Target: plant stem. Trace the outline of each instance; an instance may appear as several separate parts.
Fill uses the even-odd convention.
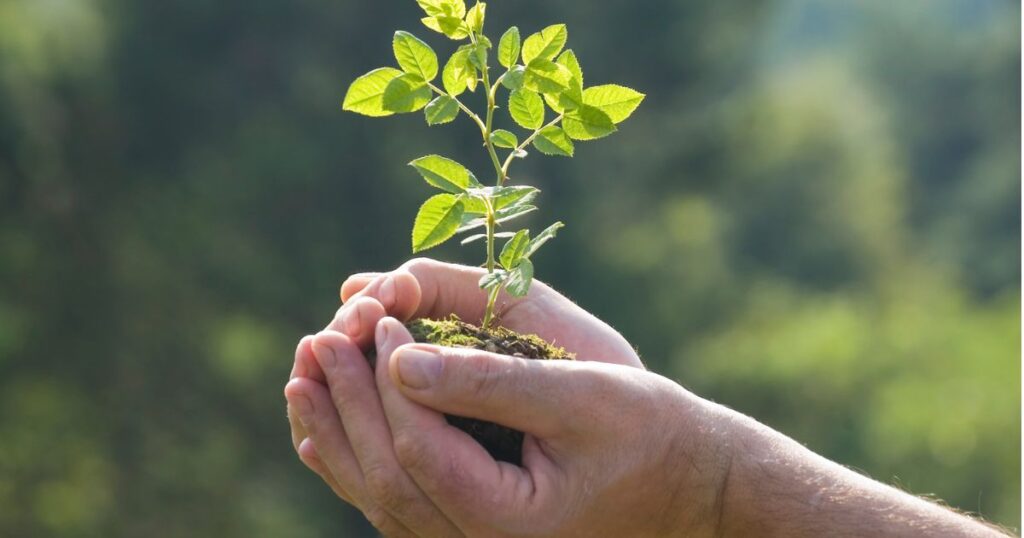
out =
[[[486,329],[490,325],[493,320],[493,314],[497,298],[502,286],[495,286],[492,291],[488,295],[488,300],[484,319],[481,326]]]
[[[477,124],[485,138],[485,139],[489,137],[488,129],[482,119],[475,113],[466,106],[457,98],[440,89],[430,82],[427,82],[427,86],[433,91],[439,95],[452,97],[463,112],[468,116]]]
[[[536,130],[515,149],[510,153],[502,166],[501,176],[506,179],[508,176],[508,170],[516,154],[528,147],[544,129],[556,125],[564,118],[564,114],[560,114],[555,119]],[[499,186],[504,183],[504,179],[499,184]]]
[[[486,93],[487,105],[484,141],[486,146],[497,176],[496,181],[496,185],[501,185],[504,181],[503,169],[500,162],[493,144],[490,139],[493,126],[493,118],[496,105],[494,88],[491,86],[489,78],[489,70],[486,65],[483,71],[483,85]]]

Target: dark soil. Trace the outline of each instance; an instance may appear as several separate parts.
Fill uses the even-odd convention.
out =
[[[504,328],[484,329],[464,322],[453,316],[445,320],[416,320],[405,324],[417,342],[453,347],[473,348],[501,354],[539,360],[574,360],[574,356],[563,349],[550,344],[534,335],[524,335]],[[520,465],[522,456],[523,433],[497,424],[469,418],[446,415],[448,423],[468,433],[477,441],[497,460]]]

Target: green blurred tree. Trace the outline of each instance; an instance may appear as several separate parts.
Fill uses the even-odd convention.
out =
[[[832,458],[1015,527],[1020,523],[1019,4],[997,0],[835,3],[824,0],[671,0],[550,3],[530,0],[489,6],[491,21],[516,20],[526,30],[564,19],[582,56],[602,59],[587,71],[590,81],[628,80],[651,97],[611,147],[581,148],[574,162],[528,161],[521,174],[544,189],[544,207],[566,208],[560,252],[537,259],[553,284],[623,331],[655,368],[703,394],[757,417]],[[370,529],[296,462],[287,435],[281,391],[297,338],[321,327],[337,306],[337,286],[345,273],[400,264],[420,192],[405,187],[418,182],[393,154],[443,153],[485,170],[472,128],[447,127],[443,138],[427,127],[342,116],[338,102],[347,82],[367,68],[358,50],[385,50],[393,27],[416,28],[415,9],[379,2],[15,0],[0,4],[0,254],[0,470],[0,531],[15,536],[362,536]],[[462,260],[454,247],[438,255]]]

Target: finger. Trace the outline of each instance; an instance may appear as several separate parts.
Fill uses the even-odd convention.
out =
[[[366,350],[370,349],[373,343],[374,328],[379,320],[387,314],[381,303],[372,297],[361,296],[352,299],[338,310],[334,318],[325,330],[340,332],[348,337],[361,349]]]
[[[411,401],[402,395],[392,379],[390,363],[396,351],[413,342],[411,335],[399,321],[385,317],[377,327],[378,370],[377,381],[386,415],[391,428],[397,460],[443,513],[467,532],[483,515],[492,521],[521,512],[522,503],[535,488],[531,475],[516,465],[496,461],[469,435],[449,425],[442,414]]]
[[[468,349],[447,348],[423,344],[404,346],[392,359],[391,376],[404,395],[421,404],[445,413],[490,421],[547,439],[564,435],[585,422],[587,412],[583,402],[600,395],[599,391],[588,390],[599,381],[586,364],[573,361],[547,361],[523,359]]]
[[[391,435],[375,384],[374,374],[363,354],[350,339],[340,333],[324,332],[316,336],[313,343],[314,353],[326,375],[331,396],[362,472],[369,499],[409,528],[440,529],[430,536],[450,536],[455,529],[449,526],[445,531],[443,517],[398,463],[395,457]]]
[[[387,536],[415,536],[404,525],[395,519],[370,497],[363,472],[353,452],[330,395],[322,385],[299,377],[286,385],[286,395],[296,410],[305,427],[310,433],[310,438],[336,482],[344,493],[355,499],[355,504],[371,522],[375,527]]]
[[[357,293],[349,298],[349,302],[356,297],[371,297],[379,301],[390,316],[405,320],[413,317],[420,303],[421,291],[417,278],[402,267],[392,272],[383,274],[374,279]]]
[[[350,297],[363,289],[373,280],[378,277],[382,273],[374,272],[368,272],[350,275],[343,283],[340,288],[340,297],[343,303],[347,302]]]
[[[486,304],[486,296],[480,289],[478,283],[483,271],[477,268],[445,263],[426,258],[417,258],[406,263],[393,272],[380,275],[351,296],[370,296],[378,299],[392,317],[402,320],[424,317],[438,318],[454,314],[467,321],[478,322],[482,319]]]
[[[312,378],[319,377],[323,383],[323,374],[313,355],[311,345],[314,336],[310,335],[301,339],[296,349],[293,367],[289,380],[299,377]],[[308,435],[299,418],[289,402],[287,409],[293,446],[297,452],[300,444]]]
[[[337,496],[346,502],[358,508],[358,507],[351,495],[340,486],[325,463],[321,460],[311,439],[307,438],[300,443],[298,451],[299,458],[306,466],[318,474]]]
[[[483,269],[441,262],[427,258],[418,258],[405,263],[402,268],[414,277],[420,290],[420,297],[412,314],[413,318],[427,317],[438,318],[454,314],[465,320],[476,323],[482,320],[486,306],[486,294],[479,288],[479,281],[484,272]]]
[[[308,433],[308,438],[301,440],[296,450],[304,463],[310,464],[310,459],[326,467],[318,468],[310,465],[312,469],[322,475],[326,474],[345,495],[349,499],[360,500],[358,493],[365,490],[363,477],[339,418],[326,388],[319,384],[305,378],[296,378],[289,382],[285,389],[285,394],[291,407]]]

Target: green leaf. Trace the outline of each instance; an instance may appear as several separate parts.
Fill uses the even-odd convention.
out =
[[[493,194],[493,204],[496,211],[498,211],[516,205],[530,204],[541,191],[536,188],[528,186],[504,186],[496,188]]]
[[[439,33],[441,33],[454,40],[461,40],[469,37],[469,30],[461,18],[450,16],[438,16],[436,17],[426,17],[421,19],[421,22],[428,28]]]
[[[529,204],[516,204],[500,210],[496,210],[495,217],[497,223],[501,224],[537,210],[536,206]]]
[[[469,9],[465,18],[465,22],[473,32],[480,33],[483,31],[486,11],[486,3],[480,2]]]
[[[583,93],[583,100],[584,104],[594,107],[607,114],[613,123],[617,124],[622,122],[632,114],[645,98],[645,94],[624,86],[609,84],[587,88]]]
[[[575,53],[571,50],[566,50],[557,59],[556,63],[565,66],[573,75],[567,90],[556,94],[548,93],[544,94],[545,100],[550,108],[556,112],[561,114],[569,110],[574,110],[580,107],[584,103],[583,94],[583,76],[582,71]]]
[[[497,224],[502,224],[526,214],[537,211],[538,207],[528,204],[517,204],[501,210],[497,210],[495,215]],[[459,228],[458,233],[464,232],[485,226],[488,221],[484,218],[478,218],[472,215],[464,214]]]
[[[509,99],[509,112],[513,120],[519,125],[527,129],[538,129],[543,125],[545,117],[545,111],[544,104],[541,98],[537,93],[525,89],[511,92]]]
[[[563,222],[556,222],[547,228],[531,240],[523,256],[525,258],[530,258],[542,246],[557,235],[558,230],[564,227]]]
[[[498,52],[498,60],[501,65],[509,69],[518,62],[521,44],[519,28],[513,26],[505,32],[499,41]]]
[[[400,70],[392,68],[378,68],[356,79],[348,89],[342,104],[343,110],[373,117],[381,117],[393,115],[394,111],[386,110],[383,106],[383,96],[386,88],[391,81],[403,74]]]
[[[533,34],[526,39],[522,47],[522,54],[524,63],[528,64],[536,58],[541,58],[547,60],[553,60],[564,47],[566,43],[568,35],[566,26],[562,24],[550,26],[537,33]]]
[[[475,234],[467,237],[460,242],[461,245],[466,245],[486,238],[488,234]],[[495,238],[511,238],[516,234],[513,232],[499,232],[494,234]]]
[[[570,138],[583,141],[601,138],[610,134],[617,130],[610,117],[602,111],[589,105],[584,105],[578,109],[567,113],[562,122],[563,129]]]
[[[528,230],[521,230],[515,234],[515,236],[506,243],[499,256],[499,260],[502,266],[510,270],[515,268],[522,259],[526,251],[530,241]]]
[[[495,271],[484,274],[478,282],[479,287],[485,290],[489,291],[499,286],[503,285],[509,276],[508,272],[501,269],[496,269]]]
[[[542,153],[546,155],[572,157],[574,153],[574,145],[572,141],[566,134],[564,130],[556,126],[552,125],[543,129],[534,140],[533,145]]]
[[[475,69],[469,62],[469,48],[464,46],[459,48],[451,57],[445,65],[442,75],[442,82],[445,89],[451,96],[457,96],[464,92],[467,88],[468,80],[476,80],[476,73]]]
[[[444,15],[445,13],[441,6],[442,6],[441,0],[417,0],[417,2],[427,15],[434,16]]]
[[[524,87],[533,91],[541,93],[560,93],[569,89],[573,76],[569,69],[552,61],[538,58],[527,64],[524,79]]]
[[[479,183],[470,171],[456,161],[436,155],[429,155],[412,161],[408,164],[415,168],[428,184],[451,193],[462,193],[471,187]]]
[[[555,62],[566,67],[573,75],[575,80],[581,88],[584,86],[584,79],[581,67],[577,57],[572,49],[564,51]]]
[[[468,53],[468,57],[470,62],[474,67],[482,72],[487,68],[487,55],[488,48],[486,44],[482,42],[477,43],[469,46]]]
[[[407,73],[392,80],[385,89],[383,96],[383,109],[393,112],[402,113],[414,112],[423,108],[431,101],[432,91],[427,87],[425,82],[419,75]]]
[[[443,95],[436,98],[425,107],[425,115],[427,123],[432,126],[451,122],[458,116],[459,110],[458,102],[454,98],[447,95]]]
[[[491,133],[490,140],[494,146],[505,148],[514,148],[518,146],[519,142],[517,136],[510,131],[498,129]]]
[[[505,284],[507,292],[514,297],[525,297],[528,293],[533,280],[534,270],[532,262],[527,259],[523,259],[515,269],[510,272]]]
[[[531,203],[539,193],[539,189],[533,187],[516,185],[514,186],[501,186],[473,187],[467,190],[466,194],[472,197],[472,203],[467,199],[466,212],[471,213],[486,214],[486,207],[481,199],[490,199],[494,209],[498,211],[511,206]]]
[[[460,18],[464,18],[467,13],[466,5],[464,0],[438,0],[443,10],[447,15]]]
[[[521,66],[514,66],[502,79],[502,85],[511,91],[517,90],[523,87],[525,75],[525,67]]]
[[[465,215],[470,217],[477,216],[485,216],[487,213],[487,205],[484,196],[480,192],[484,189],[477,187],[473,187],[466,192],[463,196],[463,198],[465,209]]]
[[[395,57],[403,71],[420,76],[424,81],[432,81],[438,74],[438,59],[436,53],[424,42],[408,32],[399,31],[394,34],[393,49]]]
[[[412,235],[412,242],[413,252],[417,253],[441,244],[455,234],[461,221],[464,207],[461,200],[451,194],[439,194],[430,198],[421,206],[415,220]]]

